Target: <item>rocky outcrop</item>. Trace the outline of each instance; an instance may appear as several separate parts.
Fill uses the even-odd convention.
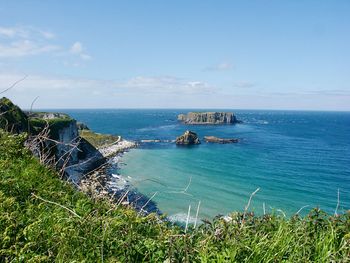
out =
[[[77,126],[78,130],[91,130],[89,128],[85,123],[81,122],[77,122]]]
[[[70,119],[70,116],[64,113],[48,112],[25,112],[29,117],[34,118],[38,118],[46,120],[59,119]]]
[[[54,164],[58,170],[63,170],[68,179],[77,182],[81,180],[83,175],[93,170],[104,163],[105,159],[99,151],[87,141],[79,136],[77,122],[66,114],[60,113],[43,112],[25,113],[19,107],[15,105],[7,98],[2,98],[0,101],[0,128],[4,129],[9,132],[16,133],[26,132],[30,135],[26,144],[33,154],[43,159],[44,157],[46,163]]]
[[[71,119],[69,121],[65,120],[64,125],[57,125],[57,121],[54,125],[56,124],[53,135],[57,141],[57,142],[48,141],[47,143],[51,145],[54,144],[54,153],[57,164],[56,164],[58,169],[63,169],[68,179],[78,183],[82,178],[83,175],[93,170],[101,165],[105,162],[105,159],[99,151],[85,139],[79,136],[77,124],[75,120]]]
[[[205,136],[204,138],[206,142],[211,143],[218,143],[223,144],[232,143],[236,143],[240,140],[236,138],[220,138],[213,136]]]
[[[196,133],[191,131],[187,130],[184,134],[176,138],[175,144],[176,143],[178,145],[191,145],[200,144],[200,141]]]
[[[222,124],[233,124],[239,122],[234,114],[230,112],[190,112],[186,114],[182,114],[178,115],[178,120],[186,124],[197,125],[201,125]]]

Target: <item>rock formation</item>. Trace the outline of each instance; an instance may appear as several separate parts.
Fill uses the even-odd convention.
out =
[[[204,125],[217,124],[232,124],[237,123],[239,122],[234,114],[230,112],[190,112],[186,114],[179,114],[178,116],[178,120],[186,124],[198,125],[200,124]]]
[[[175,143],[178,145],[191,145],[200,144],[200,141],[196,133],[195,133],[191,131],[187,130],[184,134],[176,138],[176,139]]]
[[[35,156],[47,155],[52,159],[58,170],[63,169],[68,179],[78,182],[83,174],[88,173],[104,163],[105,159],[99,151],[87,141],[79,136],[78,129],[76,121],[66,114],[60,113],[49,113],[45,112],[27,113],[23,112],[19,107],[15,105],[7,98],[2,98],[0,101],[0,128],[13,133],[27,132],[29,134],[27,143]],[[47,134],[41,136],[40,133],[47,128]]]
[[[72,119],[71,122],[63,127],[59,127],[57,131],[58,137],[57,139],[59,143],[56,146],[56,151],[55,155],[57,160],[60,160],[57,164],[58,168],[63,168],[69,180],[77,182],[81,181],[81,175],[85,174],[93,170],[101,165],[105,162],[105,159],[101,153],[92,145],[85,139],[80,137],[78,131],[76,121]]]
[[[77,122],[77,126],[78,130],[91,130],[89,128],[85,123],[81,122]]]
[[[70,116],[64,113],[50,112],[24,112],[31,118],[38,118],[46,120],[59,119],[63,119],[70,118]]]
[[[215,143],[225,144],[230,143],[236,143],[240,140],[236,138],[220,138],[213,136],[205,136],[204,138],[206,142]]]

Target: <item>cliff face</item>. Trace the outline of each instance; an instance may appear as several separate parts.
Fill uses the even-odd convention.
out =
[[[186,124],[233,124],[238,122],[235,115],[233,113],[229,112],[190,112],[186,114],[182,114],[178,115],[178,120]]]
[[[72,180],[76,182],[80,181],[82,175],[87,173],[101,165],[105,162],[105,159],[99,151],[87,141],[79,136],[77,122],[66,114],[58,113],[48,113],[44,112],[25,114],[19,107],[15,105],[7,98],[2,98],[0,101],[0,128],[13,133],[27,132],[32,139],[41,132],[44,128],[48,126],[49,131],[43,142],[33,147],[33,153],[39,156],[41,151],[44,151],[54,158],[57,169],[63,169],[68,179]]]
[[[59,119],[53,122],[51,128],[54,130],[50,131],[52,138],[58,142],[54,142],[48,141],[47,144],[50,145],[54,144],[54,153],[58,169],[63,169],[68,179],[78,183],[81,180],[83,175],[102,165],[105,161],[105,159],[99,151],[87,141],[79,136],[77,124],[75,120],[71,119],[66,119],[60,122]]]

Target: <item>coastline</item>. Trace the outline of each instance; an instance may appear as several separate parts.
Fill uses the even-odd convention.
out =
[[[122,153],[132,148],[138,147],[136,146],[139,145],[135,142],[122,139],[121,136],[117,136],[119,137],[118,140],[110,144],[103,146],[99,148],[98,149],[102,155],[106,158],[109,158],[114,156],[118,154],[118,153]]]
[[[145,215],[151,213],[162,214],[153,200],[139,192],[127,179],[122,177],[119,173],[120,165],[120,159],[124,153],[138,146],[137,142],[122,139],[120,135],[118,140],[110,144],[98,148],[98,150],[106,159],[105,164],[98,169],[87,175],[85,177],[81,182],[81,190],[89,192],[97,192],[97,195],[103,197],[108,197],[118,204],[117,205],[129,206],[133,208],[139,213]]]

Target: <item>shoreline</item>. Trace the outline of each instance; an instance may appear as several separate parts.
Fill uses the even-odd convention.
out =
[[[135,148],[139,145],[135,142],[122,139],[120,135],[118,139],[118,140],[112,143],[101,147],[97,149],[105,158],[110,158],[118,154],[118,153],[122,153],[130,149]]]
[[[111,144],[99,148],[98,151],[107,159],[104,165],[86,177],[81,183],[83,188],[87,189],[90,187],[94,188],[98,195],[107,196],[119,205],[128,206],[133,207],[138,212],[145,215],[152,213],[160,215],[162,214],[154,201],[138,191],[127,179],[122,177],[119,172],[120,168],[120,159],[124,153],[129,151],[131,149],[136,148],[139,144],[136,142],[123,139],[119,135],[119,139]]]

